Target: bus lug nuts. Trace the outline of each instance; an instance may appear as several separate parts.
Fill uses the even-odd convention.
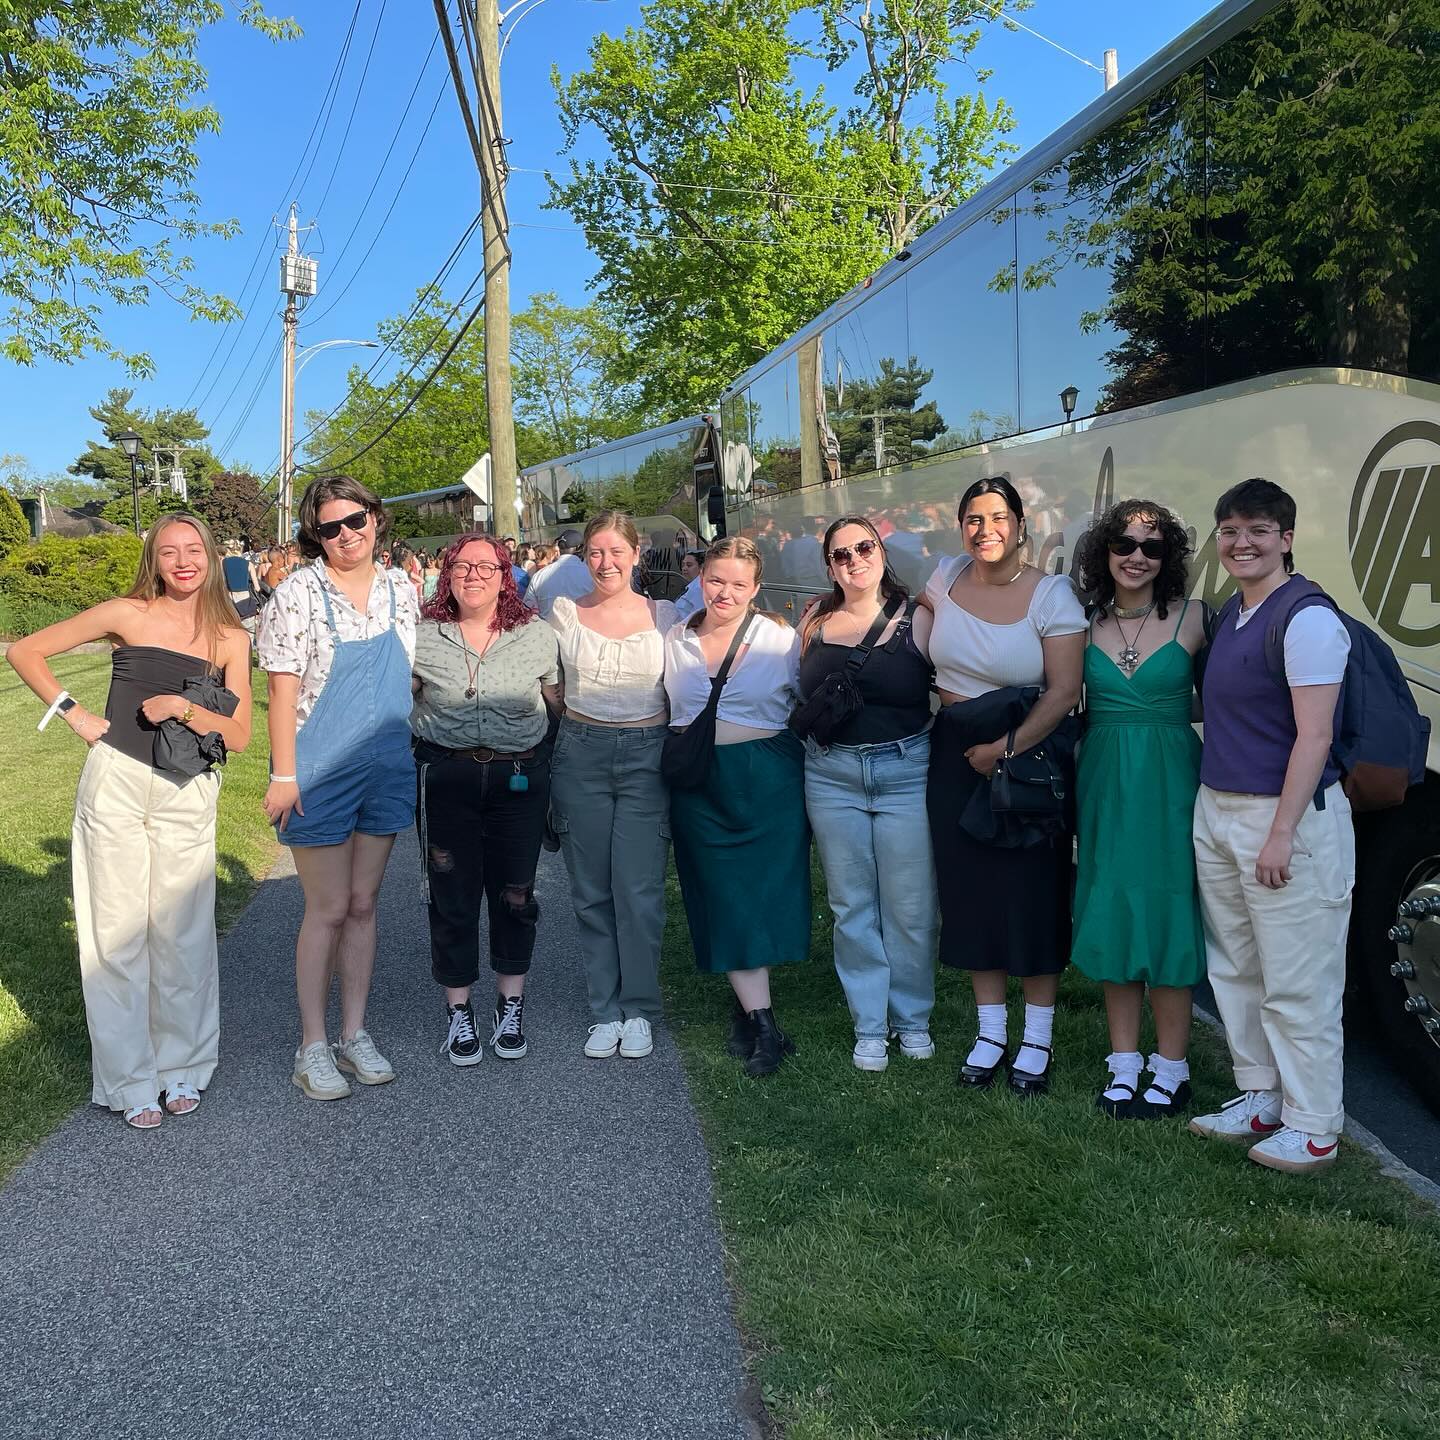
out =
[[[1440,1033],[1440,1020],[1432,1016],[1425,1019],[1422,1023],[1422,1027],[1426,1033],[1433,1036]]]
[[[1427,997],[1423,995],[1410,995],[1403,1003],[1403,1009],[1408,1013],[1422,1015],[1429,1015],[1432,1008]]]
[[[1409,980],[1415,978],[1415,970],[1413,964],[1407,959],[1398,959],[1389,966],[1389,972],[1392,977]]]
[[[1387,931],[1387,938],[1392,942],[1403,944],[1410,944],[1414,938],[1413,928],[1407,924],[1396,924]]]

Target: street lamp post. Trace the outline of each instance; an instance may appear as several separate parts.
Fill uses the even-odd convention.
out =
[[[282,408],[282,446],[280,464],[277,539],[281,545],[291,540],[292,521],[292,490],[294,471],[293,417],[295,382],[307,362],[323,350],[345,346],[368,348],[379,348],[379,341],[371,340],[336,338],[297,348],[297,353],[301,356],[291,375],[286,403]]]
[[[133,525],[135,536],[139,537],[141,533],[141,522],[139,488],[137,468],[137,456],[141,442],[141,436],[132,430],[120,431],[114,438],[129,459],[131,476]]]
[[[1070,424],[1078,399],[1079,390],[1074,385],[1070,385],[1060,392],[1059,397],[1064,411],[1066,424]]]

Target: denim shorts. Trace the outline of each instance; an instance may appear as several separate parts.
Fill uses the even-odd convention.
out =
[[[290,846],[323,846],[343,843],[353,833],[381,836],[398,834],[414,824],[416,790],[415,763],[408,749],[387,751],[383,756],[365,757],[363,762],[308,775],[302,762],[297,769],[303,814],[292,810],[285,830],[276,834],[281,843]]]

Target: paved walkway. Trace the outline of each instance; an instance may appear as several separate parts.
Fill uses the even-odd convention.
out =
[[[301,905],[298,885],[285,859],[222,947],[222,1065],[199,1113],[144,1136],[93,1108],[79,1113],[32,1157],[0,1195],[0,1355],[4,1355],[0,1436],[186,1437],[576,1437],[744,1440],[757,1433],[741,1412],[744,1377],[713,1218],[708,1163],[671,1039],[659,1030],[655,1055],[641,1062],[583,1060],[584,992],[563,866],[547,855],[540,871],[541,939],[526,1017],[529,1058],[457,1070],[440,1057],[444,1011],[428,973],[428,944],[413,835],[396,847],[381,904],[381,943],[370,1025],[400,1078],[332,1105],[304,1101],[288,1081],[294,1036],[292,945]]]

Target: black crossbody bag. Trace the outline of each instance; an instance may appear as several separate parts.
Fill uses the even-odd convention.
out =
[[[722,690],[739,648],[753,621],[753,614],[747,614],[737,630],[719,670],[711,680],[711,691],[703,711],[682,731],[670,730],[663,741],[660,766],[663,780],[671,789],[694,790],[703,785],[708,776],[715,743],[717,713]]]
[[[904,602],[904,597],[895,594],[889,600],[842,668],[826,675],[813,694],[800,702],[789,717],[788,726],[802,740],[808,739],[823,747],[829,745],[840,728],[863,709],[864,702],[855,679],[868,658],[877,640]]]

